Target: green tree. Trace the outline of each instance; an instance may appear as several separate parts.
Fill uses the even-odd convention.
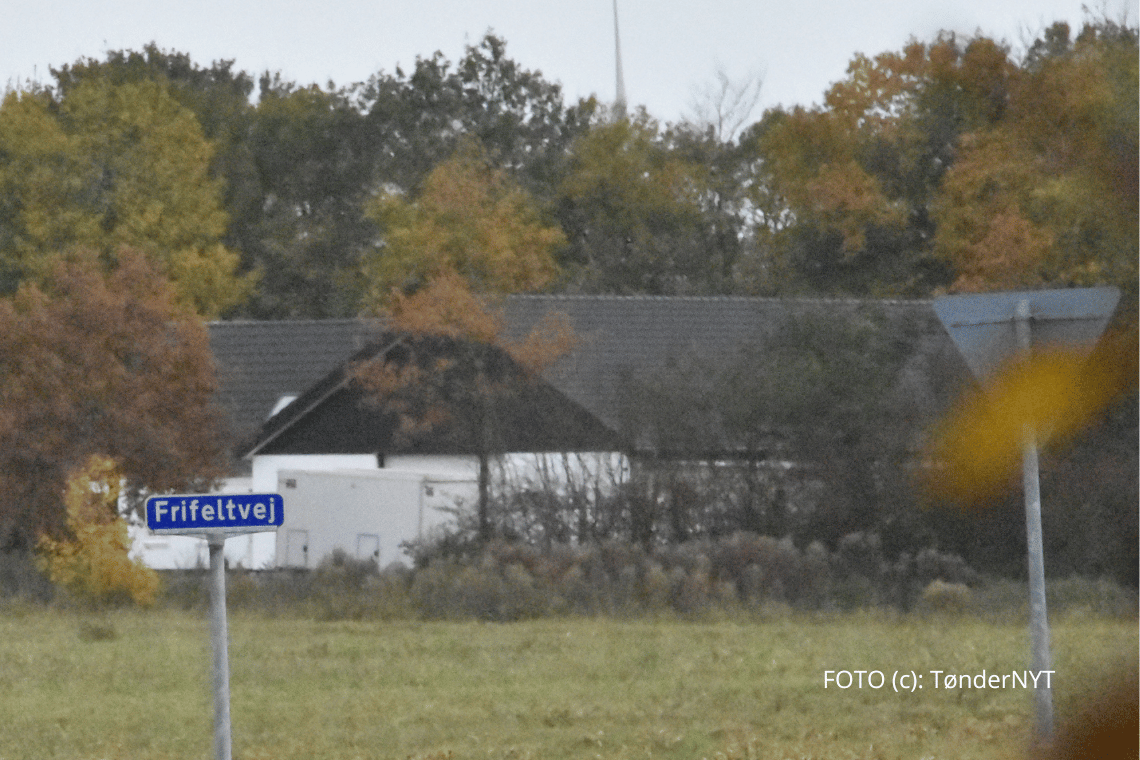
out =
[[[454,154],[463,142],[473,138],[484,146],[493,165],[511,172],[513,180],[544,201],[551,199],[569,144],[586,129],[595,106],[590,100],[569,107],[564,104],[560,85],[545,80],[540,72],[528,70],[507,56],[505,40],[489,32],[476,45],[468,46],[462,59],[454,65],[438,52],[427,58],[418,58],[412,71],[406,73],[398,67],[393,75],[380,72],[352,91],[354,99],[365,114],[367,138],[376,182],[413,195],[433,169]]]
[[[712,294],[743,293],[769,293],[766,273],[754,265],[760,263],[768,232],[781,223],[779,205],[772,202],[762,162],[758,160],[752,146],[725,135],[743,117],[724,111],[726,104],[708,115],[717,119],[717,124],[682,124],[669,130],[669,149],[679,159],[699,168],[696,198],[701,217],[699,238],[704,251],[704,266],[696,272],[697,292]]]
[[[249,310],[255,317],[322,317],[349,316],[355,312],[361,293],[357,276],[361,253],[375,235],[375,229],[362,212],[374,179],[372,156],[363,136],[363,117],[344,92],[312,86],[300,87],[267,75],[260,80],[260,96],[250,132],[249,145],[260,183],[260,203],[244,234],[245,254],[251,267],[262,274],[262,284]]]
[[[50,271],[59,251],[79,246],[96,251],[110,264],[122,245],[142,250],[173,282],[181,299],[206,317],[217,316],[244,300],[253,282],[237,274],[238,256],[222,243],[228,221],[221,203],[221,184],[210,176],[211,148],[193,114],[178,104],[161,84],[148,81],[115,85],[103,80],[90,80],[73,87],[58,104],[45,92],[9,92],[0,108],[0,210],[0,253],[9,290],[22,279],[40,280]]]
[[[220,417],[212,402],[216,384],[205,326],[185,306],[178,306],[174,290],[143,254],[123,249],[112,272],[104,275],[93,254],[59,258],[40,284],[24,282],[14,297],[0,301],[0,546],[29,548],[41,532],[59,538],[67,533],[61,495],[68,475],[82,467],[93,454],[115,459],[132,489],[170,490],[204,486],[224,473]]]
[[[674,294],[715,291],[724,266],[708,253],[709,233],[703,214],[704,168],[673,149],[658,124],[643,111],[633,117],[598,123],[574,142],[558,192],[557,213],[570,243],[562,259],[570,288],[593,292]]]

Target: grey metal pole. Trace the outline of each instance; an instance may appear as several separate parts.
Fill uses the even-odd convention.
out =
[[[224,548],[225,535],[212,533],[208,537],[210,564],[210,628],[213,653],[213,686],[215,711],[214,740],[216,760],[231,760],[231,731],[228,651],[228,629],[226,611]]]
[[[1038,452],[1035,429],[1027,422],[1023,430],[1023,486],[1025,501],[1028,554],[1028,572],[1030,603],[1030,627],[1032,654],[1032,668],[1040,676],[1035,686],[1035,707],[1037,735],[1044,742],[1051,741],[1053,733],[1053,710],[1051,692],[1051,678],[1042,677],[1041,673],[1050,669],[1050,638],[1046,604]],[[1030,350],[1030,306],[1028,300],[1021,300],[1015,312],[1015,328],[1020,349],[1027,357]]]

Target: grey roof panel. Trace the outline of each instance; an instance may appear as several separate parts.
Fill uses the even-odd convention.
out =
[[[503,304],[508,336],[520,339],[549,313],[564,313],[582,343],[546,372],[549,383],[613,428],[617,424],[620,386],[625,376],[644,376],[675,361],[697,357],[712,368],[728,366],[745,346],[759,346],[783,320],[805,314],[847,320],[867,308],[879,309],[899,339],[907,341],[911,355],[900,378],[924,404],[938,406],[970,377],[968,370],[927,301],[884,301],[825,299],[783,299],[736,297],[669,297],[540,295],[507,297]],[[282,394],[300,395],[381,334],[380,321],[342,320],[214,322],[209,325],[211,344],[219,374],[219,401],[228,412],[235,438],[242,443],[255,435]]]
[[[913,345],[912,365],[935,368],[944,376],[927,379],[961,381],[964,367],[927,301],[872,301],[829,299],[779,299],[736,297],[513,296],[505,300],[504,310],[512,337],[521,337],[549,313],[564,313],[581,341],[580,347],[547,371],[549,381],[611,425],[616,423],[619,386],[625,376],[644,376],[685,358],[707,362],[710,368],[730,366],[744,348],[760,346],[784,320],[807,314],[837,319],[850,319],[865,309],[881,309],[891,330]]]
[[[282,395],[300,395],[379,333],[378,322],[342,318],[338,320],[212,322],[209,326],[210,344],[218,374],[219,389],[218,400],[228,415],[232,433],[239,440],[255,434]]]

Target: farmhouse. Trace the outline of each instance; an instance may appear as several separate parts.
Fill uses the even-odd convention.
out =
[[[551,484],[536,485],[543,478],[575,482],[598,499],[604,479],[611,487],[634,478],[652,478],[659,462],[685,457],[715,464],[744,458],[776,468],[791,466],[781,453],[779,430],[763,430],[745,440],[727,411],[707,408],[710,396],[703,388],[747,353],[762,356],[789,325],[842,329],[867,325],[904,354],[890,383],[892,402],[905,414],[927,418],[942,408],[970,376],[927,301],[874,301],[729,297],[509,296],[503,305],[508,336],[518,340],[550,314],[562,315],[577,337],[577,345],[533,383],[511,367],[505,355],[495,354],[508,390],[494,399],[495,441],[480,443],[463,424],[414,435],[402,430],[396,409],[379,407],[353,378],[353,368],[368,360],[409,361],[407,338],[385,332],[378,321],[359,320],[211,323],[211,343],[219,373],[219,401],[227,412],[234,440],[235,478],[226,487],[239,490],[279,491],[281,472],[339,472],[358,477],[362,471],[420,478],[418,488],[436,490],[429,479],[446,479],[469,507],[477,496],[478,454],[494,453],[499,477],[533,493]],[[250,564],[289,564],[288,531],[284,526],[280,536],[250,539],[234,560]],[[348,552],[369,556],[376,529],[341,536],[334,543]],[[677,451],[677,426],[701,439],[703,451]],[[679,393],[661,395],[662,377],[686,377]],[[312,567],[320,551],[298,535],[293,544],[309,546],[305,563]],[[438,343],[425,349],[430,356],[445,357],[457,347]],[[382,549],[381,562],[397,559]],[[461,408],[448,416],[462,419]]]

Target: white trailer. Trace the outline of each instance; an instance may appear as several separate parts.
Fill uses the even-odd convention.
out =
[[[409,566],[410,560],[400,547],[402,542],[423,538],[431,529],[454,521],[454,509],[474,504],[477,494],[477,481],[469,476],[384,469],[327,471],[299,470],[279,470],[277,491],[284,499],[284,522],[277,531],[275,566],[282,568],[315,568],[322,559],[338,548],[353,558],[374,560],[381,568],[397,562]]]

